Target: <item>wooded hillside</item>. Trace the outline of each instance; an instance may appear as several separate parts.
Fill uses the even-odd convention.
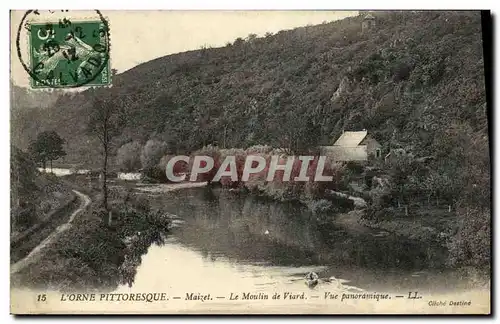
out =
[[[140,65],[115,77],[112,89],[97,89],[60,97],[52,108],[37,116],[40,130],[57,129],[68,144],[68,159],[74,162],[91,161],[95,158],[93,140],[86,137],[85,124],[92,95],[107,96],[113,93],[126,103],[128,124],[123,130],[118,145],[134,140],[144,141],[154,137],[166,141],[173,150],[193,150],[209,143],[227,147],[246,147],[256,144],[267,144],[275,146],[329,144],[345,129],[356,130],[366,128],[387,148],[391,146],[413,147],[421,155],[434,151],[435,140],[444,138],[443,134],[454,127],[470,128],[471,133],[487,135],[487,127],[480,17],[479,12],[377,12],[377,25],[373,30],[361,32],[362,15],[320,25],[300,28],[260,38],[251,35],[245,40],[239,39],[223,48],[207,48],[163,57]],[[35,134],[22,134],[33,139]]]

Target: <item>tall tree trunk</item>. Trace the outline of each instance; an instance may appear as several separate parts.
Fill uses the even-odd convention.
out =
[[[107,180],[107,171],[108,153],[107,132],[106,127],[105,129],[105,134],[104,138],[105,138],[103,145],[104,150],[103,171],[102,185],[103,197],[103,204],[104,208],[108,211],[109,210],[108,205],[108,201]]]

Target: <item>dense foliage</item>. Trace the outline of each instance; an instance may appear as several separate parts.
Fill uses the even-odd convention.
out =
[[[14,146],[11,146],[10,155],[10,201],[11,235],[14,236],[36,224],[47,219],[48,215],[65,206],[72,201],[74,195],[67,186],[59,181],[55,176],[38,172],[36,164],[31,160],[29,155],[23,152]]]
[[[54,131],[45,131],[38,134],[36,140],[31,143],[28,149],[32,159],[36,162],[41,164],[44,170],[46,167],[46,163],[49,162],[52,167],[52,161],[64,157],[66,153],[63,148],[64,140],[60,137],[58,133]]]
[[[225,148],[238,147],[244,148],[257,144],[299,149],[319,143],[328,145],[345,129],[368,129],[386,149],[390,146],[412,147],[419,153],[433,152],[444,132],[456,121],[472,127],[473,135],[486,134],[486,120],[480,16],[478,12],[378,12],[376,29],[361,33],[362,15],[316,26],[310,26],[234,43],[223,48],[208,48],[163,57],[140,65],[115,77],[113,89],[98,89],[61,97],[47,115],[52,120],[41,120],[43,126],[64,130],[63,136],[68,142],[67,150],[71,158],[79,161],[97,148],[85,134],[85,117],[92,104],[92,94],[117,96],[126,110],[128,125],[123,126],[118,147],[131,140],[146,141],[154,137],[165,141],[173,152],[195,150],[210,144]]]

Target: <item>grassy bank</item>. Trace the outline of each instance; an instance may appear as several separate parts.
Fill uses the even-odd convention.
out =
[[[24,257],[60,225],[67,222],[72,210],[76,208],[78,204],[77,196],[72,192],[72,186],[51,174],[41,173],[37,171],[36,167],[27,154],[12,146],[11,151],[11,210],[10,214],[11,226],[10,238],[11,258],[11,263],[17,262]]]
[[[405,239],[441,247],[447,251],[446,260],[446,266],[456,270],[474,287],[487,287],[490,282],[491,252],[490,248],[491,234],[489,224],[491,213],[490,209],[472,208],[460,208],[456,210],[450,210],[446,208],[434,208],[421,206],[407,211],[398,208],[383,209],[378,213],[379,217],[374,218],[366,217],[366,212],[359,218],[358,223],[367,227],[396,235]]]
[[[72,196],[74,197],[64,205],[50,213],[45,219],[37,223],[33,226],[17,235],[11,237],[10,244],[10,260],[11,264],[16,262],[25,257],[38,245],[45,239],[59,226],[67,222],[70,216],[72,211],[76,209],[78,205],[78,200],[76,196]]]
[[[426,242],[434,242],[440,245],[445,246],[456,226],[457,221],[454,212],[449,212],[448,209],[440,208],[419,207],[406,210],[403,208],[386,208],[378,211],[379,217],[375,218],[364,217],[359,220],[360,223],[368,227],[382,230],[415,240]]]
[[[112,219],[110,224],[108,214],[94,203],[82,214],[77,217],[70,229],[62,233],[58,239],[44,250],[44,257],[38,262],[29,266],[12,276],[11,281],[12,286],[21,286],[42,289],[55,289],[65,291],[73,291],[112,290],[120,284],[132,283],[135,273],[135,268],[140,264],[141,258],[151,243],[161,243],[165,234],[168,232],[169,220],[163,217],[160,211],[151,210],[147,201],[139,199],[127,191],[116,191],[111,192],[111,198]]]
[[[27,154],[12,146],[11,151],[11,165],[10,169],[11,175],[10,179],[11,191],[10,199],[11,211],[10,215],[11,223],[11,240],[15,241],[20,237],[31,231],[35,227],[39,226],[43,223],[49,222],[52,217],[57,214],[57,211],[66,207],[75,197],[70,187],[52,174],[43,174],[37,171],[36,165],[30,160]]]

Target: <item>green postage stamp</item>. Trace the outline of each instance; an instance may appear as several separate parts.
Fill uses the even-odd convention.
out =
[[[103,19],[97,19],[85,21],[75,21],[65,17],[52,21],[26,23],[24,28],[28,30],[29,63],[22,62],[30,77],[31,88],[73,88],[83,86],[105,86],[110,85],[109,38],[109,30],[107,22]]]

